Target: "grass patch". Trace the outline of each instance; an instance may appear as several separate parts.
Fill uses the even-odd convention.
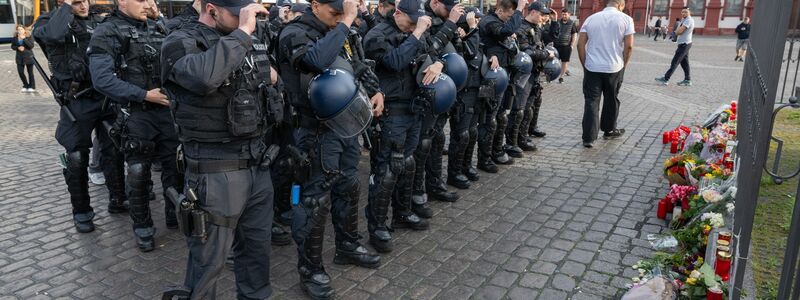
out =
[[[785,249],[795,202],[795,198],[798,186],[798,178],[794,178],[781,184],[774,183],[771,177],[765,173],[761,179],[759,197],[759,202],[756,209],[752,238],[752,259],[756,288],[756,299],[776,299]],[[784,141],[779,174],[786,175],[797,169],[800,164],[800,110],[786,108],[778,114],[772,135]],[[773,166],[777,145],[773,142],[770,146],[770,156],[766,163],[769,168]]]

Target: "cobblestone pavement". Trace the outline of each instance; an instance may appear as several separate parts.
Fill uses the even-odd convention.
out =
[[[684,122],[695,123],[717,106],[738,96],[742,64],[733,61],[734,39],[698,37],[691,53],[694,87],[658,86],[652,79],[664,73],[676,45],[669,42],[653,42],[640,36],[621,94],[620,126],[628,131],[622,139],[610,141],[599,140],[594,149],[584,149],[580,142],[580,125],[583,105],[577,56],[573,62],[572,76],[564,83],[546,86],[542,125],[549,135],[539,141],[539,151],[496,174],[482,173],[480,181],[461,193],[461,200],[454,203],[432,203],[435,213],[430,230],[422,232],[397,231],[395,252],[383,256],[382,266],[376,270],[332,265],[333,244],[329,225],[324,262],[341,299],[379,298],[446,299],[603,299],[616,297],[637,273],[627,267],[651,253],[644,235],[662,230],[665,224],[654,217],[654,200],[665,193],[666,183],[660,177],[660,166],[667,154],[660,142],[660,132]],[[105,189],[94,185],[90,191],[97,214],[95,233],[77,234],[72,227],[69,202],[56,156],[63,150],[53,139],[57,109],[48,93],[28,95],[20,94],[11,51],[0,51],[0,70],[7,78],[0,82],[0,290],[0,299],[97,298],[123,299],[156,298],[164,286],[182,282],[187,252],[182,235],[164,227],[161,194],[153,206],[158,231],[156,251],[141,254],[135,247],[127,215],[109,215],[104,208],[107,202]],[[273,247],[271,272],[275,299],[303,299],[297,276],[294,246]],[[234,299],[235,288],[232,273],[226,270],[218,288],[223,299]],[[362,191],[366,191],[366,174],[362,174]],[[674,82],[683,79],[678,70]],[[366,154],[361,166],[367,170]],[[38,88],[46,88],[39,77]],[[364,221],[361,234],[367,236]]]

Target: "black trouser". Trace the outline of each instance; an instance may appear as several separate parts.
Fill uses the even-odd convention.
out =
[[[583,120],[582,122],[583,132],[582,138],[584,142],[592,142],[597,138],[598,132],[598,118],[600,130],[607,132],[616,129],[617,120],[620,102],[618,98],[618,94],[622,84],[624,75],[624,69],[615,73],[598,73],[585,70],[583,85],[583,90],[585,101]],[[603,98],[602,115],[599,115],[600,109],[600,103],[601,95]]]
[[[294,179],[294,168],[299,167],[294,160],[289,153],[286,147],[288,145],[294,145],[294,129],[287,124],[276,128],[273,131],[272,138],[270,144],[275,144],[280,145],[281,149],[275,163],[275,167],[271,168],[271,174],[274,191],[274,209],[276,219],[280,219],[282,215],[291,212],[291,203],[290,205],[291,189]],[[297,184],[301,184],[299,181]]]
[[[469,146],[471,135],[477,135],[477,128],[478,116],[476,107],[479,101],[478,96],[478,87],[468,87],[458,93],[458,100],[451,109],[450,118],[450,141],[448,149],[448,177],[453,177],[458,175],[462,175],[468,170],[469,166],[464,161],[474,153],[467,153]]]
[[[413,176],[413,195],[424,195],[426,192],[425,179],[426,164],[427,162],[433,154],[435,141],[439,135],[438,131],[439,117],[428,110],[421,115],[421,124],[418,136],[418,143],[413,155],[416,165],[414,169],[415,174]],[[402,194],[401,197],[411,197],[411,195]],[[438,150],[441,156],[441,148]]]
[[[500,104],[499,99],[495,98],[496,99],[479,99],[477,106],[478,110],[478,133],[477,137],[478,155],[478,161],[480,162],[487,159],[491,160],[492,154],[493,142],[497,128],[497,116]],[[502,96],[497,97],[501,98]]]
[[[654,41],[656,41],[660,35],[661,34],[660,32],[660,28],[655,28],[654,31],[655,35],[654,33]]]
[[[216,299],[216,282],[221,276],[229,251],[233,251],[237,299],[267,299],[271,294],[269,273],[270,265],[270,256],[271,224],[273,216],[273,191],[269,170],[256,166],[234,171],[211,173],[196,173],[186,170],[186,187],[194,189],[203,210],[220,218],[231,219],[236,226],[232,227],[221,226],[211,222],[207,223],[207,241],[194,237],[187,237],[189,252],[185,284],[192,292],[191,299]]]
[[[434,124],[431,149],[424,168],[426,191],[429,189],[426,187],[437,187],[444,186],[444,182],[442,178],[443,153],[446,136],[445,137],[444,127],[449,118],[449,113],[443,113],[438,115],[437,115]],[[417,174],[422,173],[418,169]]]
[[[341,242],[358,242],[357,214],[360,185],[357,172],[361,154],[361,147],[358,141],[358,137],[342,138],[326,128],[320,126],[316,129],[302,127],[295,130],[295,138],[298,148],[306,153],[311,161],[310,177],[303,183],[299,205],[293,207],[292,236],[298,248],[298,267],[303,266],[313,270],[322,270],[322,247],[327,216],[330,212],[333,223],[337,248]]]
[[[679,44],[673,57],[670,67],[665,74],[664,79],[669,80],[676,69],[679,64],[684,72],[684,80],[691,80],[690,72],[689,55],[689,51],[691,47],[691,43],[684,44]]]
[[[183,178],[178,172],[175,157],[178,144],[178,137],[168,108],[147,103],[147,109],[142,109],[142,104],[135,104],[131,108],[131,114],[126,123],[127,133],[124,146],[126,161],[128,165],[128,199],[130,203],[130,212],[134,229],[153,227],[149,205],[150,182],[151,176],[150,167],[153,162],[160,162],[162,165],[161,180],[164,191],[169,187],[173,187],[177,190],[182,190]],[[165,215],[172,216],[176,213],[174,203],[165,200]]]
[[[55,134],[57,142],[64,147],[68,157],[67,165],[63,172],[72,203],[73,214],[83,214],[93,212],[90,202],[88,187],[88,179],[89,149],[93,146],[91,132],[96,130],[101,148],[95,150],[102,151],[102,165],[110,198],[125,199],[123,157],[112,141],[102,122],[113,123],[116,117],[114,113],[109,110],[102,110],[102,101],[93,96],[69,101],[66,105],[78,120],[71,122],[62,108]]]
[[[35,83],[33,69],[33,64],[17,64],[17,69],[19,77],[23,84],[23,88],[28,88],[35,89]],[[27,68],[28,75],[27,79],[26,79],[24,70]]]

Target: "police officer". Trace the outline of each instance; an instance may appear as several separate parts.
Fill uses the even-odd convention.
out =
[[[273,195],[269,166],[277,153],[277,147],[265,145],[265,135],[275,116],[273,110],[279,74],[271,67],[267,53],[267,42],[251,35],[256,29],[256,14],[266,14],[265,8],[248,0],[204,0],[198,22],[189,22],[165,39],[162,48],[162,79],[169,98],[174,121],[182,146],[178,153],[179,164],[185,167],[186,199],[181,205],[181,228],[187,236],[189,254],[185,284],[191,299],[215,299],[216,282],[223,268],[226,256],[232,245],[238,299],[265,299],[272,293],[269,281],[270,226],[273,215],[272,205]],[[182,225],[193,221],[194,226],[186,230]]]
[[[489,58],[490,68],[495,69],[499,67],[509,70],[515,49],[512,36],[518,29],[521,23],[522,11],[525,6],[525,1],[507,0],[499,0],[494,11],[480,21],[479,32],[485,55]],[[513,159],[506,154],[504,142],[504,134],[508,120],[507,103],[511,102],[513,90],[512,84],[500,98],[487,101],[488,108],[481,118],[479,128],[479,145],[478,168],[491,173],[498,172],[495,164],[513,164]]]
[[[427,205],[428,196],[439,201],[452,202],[456,201],[460,197],[454,192],[448,191],[445,182],[442,178],[442,153],[445,137],[443,129],[448,117],[447,113],[435,115],[430,110],[423,112],[420,141],[414,154],[416,163],[413,187],[412,208],[419,217],[428,218],[432,217],[432,211]],[[426,15],[431,18],[432,24],[426,39],[426,50],[433,60],[440,60],[443,54],[455,51],[452,41],[458,39],[456,32],[456,23],[463,14],[463,8],[451,0],[430,0],[424,4]]]
[[[543,26],[544,16],[548,15],[550,10],[537,1],[528,6],[529,13],[524,19],[518,35],[520,49],[530,55],[534,63],[534,67],[529,80],[529,84],[523,93],[527,94],[527,101],[524,101],[524,115],[521,122],[518,140],[522,149],[528,151],[536,151],[536,146],[531,137],[543,137],[547,134],[540,130],[537,125],[539,112],[542,101],[542,86],[539,78],[545,61],[554,57],[554,52],[545,49],[545,44],[543,40]],[[511,115],[515,115],[513,111]]]
[[[466,60],[468,67],[468,74],[466,86],[458,93],[458,99],[450,113],[450,141],[448,151],[447,183],[458,188],[470,188],[470,182],[479,179],[477,172],[471,165],[471,159],[475,148],[469,148],[470,139],[474,142],[477,136],[478,115],[475,111],[478,107],[478,94],[481,83],[480,67],[483,55],[480,49],[480,41],[478,31],[478,22],[476,15],[479,11],[472,9],[457,23],[459,27],[457,32],[462,42],[456,49],[461,56]]]
[[[182,189],[182,179],[178,174],[174,159],[178,141],[169,113],[167,97],[161,91],[159,60],[161,44],[167,33],[156,29],[155,21],[148,19],[148,14],[157,15],[157,9],[151,1],[120,0],[119,5],[95,31],[90,44],[89,54],[92,79],[97,90],[110,98],[113,102],[129,109],[130,115],[125,125],[127,134],[122,144],[122,148],[128,165],[128,198],[130,202],[130,215],[133,221],[133,229],[139,249],[144,252],[153,251],[155,230],[149,208],[149,184],[151,163],[157,161],[162,163],[162,186]],[[165,198],[166,224],[168,228],[178,228],[174,205]]]
[[[195,21],[199,18],[199,12],[201,8],[202,2],[201,0],[194,0],[186,5],[179,13],[168,20],[166,20],[165,24],[167,28],[170,32],[179,29],[183,25],[190,22]]]
[[[375,24],[370,28],[374,28],[378,24],[389,20],[393,18],[393,15],[395,7],[395,0],[379,0],[376,8],[374,9],[373,14],[375,20]]]
[[[393,208],[392,228],[410,228],[416,230],[424,230],[428,228],[428,222],[421,218],[412,211],[411,195],[413,178],[417,167],[415,151],[420,138],[421,122],[421,112],[417,109],[421,103],[414,103],[417,91],[416,73],[424,60],[429,58],[425,51],[424,34],[431,24],[431,20],[425,13],[418,0],[403,0],[399,4],[393,18],[376,26],[365,36],[364,43],[367,57],[376,61],[376,73],[380,80],[381,88],[386,94],[384,115],[380,119],[381,134],[378,145],[374,145],[372,150],[375,154],[370,181],[369,197],[366,213],[370,235],[370,243],[378,252],[385,253],[392,251],[391,235],[386,224],[390,200]],[[430,65],[427,70],[420,70],[426,73],[423,83],[430,83],[440,74],[443,67],[441,61]]]
[[[92,34],[100,19],[88,13],[89,3],[85,0],[64,0],[56,10],[37,21],[37,26],[34,31],[34,37],[45,46],[55,86],[64,96],[66,103],[62,108],[55,135],[57,140],[65,149],[66,153],[63,157],[65,164],[63,172],[71,199],[74,225],[78,232],[84,233],[93,231],[95,227],[93,223],[94,211],[90,204],[88,181],[89,148],[92,147],[91,132],[95,129],[101,146],[103,171],[106,178],[106,185],[109,191],[108,213],[119,213],[127,211],[124,181],[123,157],[115,147],[103,124],[112,124],[116,115],[104,105],[103,95],[93,90],[86,50]],[[70,120],[67,111],[71,112],[76,120]]]
[[[357,36],[351,36],[351,28],[358,12],[358,0],[313,0],[307,13],[287,25],[279,35],[278,59],[286,87],[287,95],[296,112],[299,126],[295,133],[296,146],[310,159],[310,169],[302,179],[298,180],[302,189],[299,203],[293,208],[292,236],[298,247],[298,271],[300,275],[302,289],[314,299],[329,299],[336,293],[331,286],[331,281],[322,264],[322,245],[327,214],[330,208],[335,231],[336,247],[334,264],[352,264],[373,269],[380,265],[380,256],[369,253],[359,242],[358,225],[358,201],[360,190],[357,170],[361,152],[357,136],[344,138],[319,121],[308,97],[308,86],[312,78],[330,68],[351,69],[375,106],[374,113],[379,114],[383,109],[383,96],[373,72],[363,61],[358,60],[361,47],[354,42]]]

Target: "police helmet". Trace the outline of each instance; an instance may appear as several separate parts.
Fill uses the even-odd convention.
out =
[[[442,56],[443,62],[444,60],[445,68],[443,72],[449,76],[455,84],[458,90],[463,89],[466,85],[468,77],[468,68],[465,60],[459,55],[455,53],[447,53]]]
[[[489,80],[494,81],[495,91],[496,96],[502,95],[506,89],[509,83],[509,78],[507,73],[505,69],[501,67],[496,68],[498,69],[488,69],[483,75],[484,80]]]
[[[308,93],[311,106],[319,120],[336,134],[344,138],[352,137],[361,133],[372,120],[372,112],[371,105],[365,92],[356,85],[356,81],[352,73],[338,68],[334,68],[326,70],[312,79],[309,85]]]
[[[512,66],[515,73],[524,74],[530,74],[533,68],[533,63],[531,57],[526,53],[522,51],[518,51],[514,59]]]
[[[546,46],[545,49],[554,53],[554,57],[556,58],[560,58],[558,50],[553,46]]]
[[[561,70],[561,66],[562,64],[560,59],[556,57],[553,58],[546,61],[543,67],[543,72],[548,82],[555,80],[560,76]]]
[[[457,87],[453,80],[445,73],[441,73],[436,81],[436,82],[426,85],[420,85],[421,89],[428,90],[430,97],[431,109],[434,114],[440,114],[449,111],[451,107],[456,100],[457,92]]]

